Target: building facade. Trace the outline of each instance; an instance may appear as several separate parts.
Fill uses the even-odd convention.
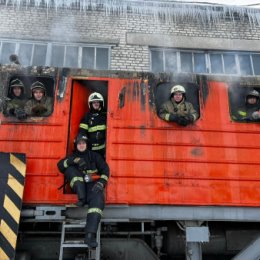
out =
[[[1,47],[0,60],[2,64],[9,63],[10,54],[17,54],[22,65],[48,65],[96,69],[101,69],[154,72],[181,72],[242,75],[260,75],[260,67],[259,40],[260,34],[257,11],[250,12],[241,8],[227,10],[221,7],[203,7],[191,5],[181,9],[181,3],[167,15],[167,9],[174,6],[167,6],[159,10],[153,6],[145,12],[133,8],[129,11],[121,10],[119,5],[116,10],[100,8],[89,10],[74,7],[70,8],[24,5],[15,2],[11,4],[1,4],[0,25],[0,39]]]

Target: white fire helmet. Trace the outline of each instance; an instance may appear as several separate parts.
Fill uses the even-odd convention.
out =
[[[99,93],[97,92],[92,93],[89,97],[88,100],[89,109],[90,107],[91,109],[90,104],[91,103],[95,101],[99,101],[100,102],[102,107],[104,107],[104,100],[103,96]]]
[[[247,93],[247,97],[252,96],[258,98],[260,97],[260,96],[259,92],[255,90],[252,90]]]
[[[171,95],[177,92],[179,92],[185,94],[186,92],[185,88],[183,86],[179,85],[174,85],[171,89]]]

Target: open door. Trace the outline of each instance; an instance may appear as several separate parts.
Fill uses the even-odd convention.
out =
[[[108,81],[100,80],[92,80],[88,78],[87,80],[82,79],[78,80],[73,80],[72,89],[72,95],[71,108],[70,121],[68,153],[71,153],[74,147],[73,141],[76,136],[78,132],[80,122],[83,117],[85,113],[89,111],[88,100],[89,95],[94,92],[99,92],[104,98],[104,110],[107,111],[107,101],[108,85]]]
[[[80,121],[84,117],[85,113],[89,111],[88,100],[89,95],[94,92],[99,92],[104,98],[104,108],[106,111],[107,103],[107,90],[108,82],[106,81],[85,79],[74,79],[72,82],[72,94],[71,99],[72,97],[71,103],[69,127],[69,137],[67,150],[67,154],[71,154],[74,148],[74,140],[78,133]],[[71,193],[71,190],[66,187],[65,193]]]
[[[67,153],[69,154],[73,151],[74,147],[74,140],[78,132],[80,122],[86,112],[89,110],[88,105],[88,98],[91,93],[91,90],[84,85],[81,81],[74,80],[72,84],[72,94],[70,119],[69,130],[69,137],[68,148]]]

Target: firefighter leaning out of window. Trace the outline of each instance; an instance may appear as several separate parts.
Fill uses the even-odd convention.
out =
[[[160,107],[159,112],[159,117],[164,120],[170,122],[175,122],[180,125],[182,126],[186,126],[195,122],[198,118],[198,114],[191,103],[186,101],[186,91],[184,87],[180,85],[176,85],[171,88],[170,96],[170,100],[168,100]]]
[[[36,81],[31,86],[31,98],[26,102],[25,107],[25,111],[28,116],[48,116],[51,114],[53,107],[53,103],[52,98],[47,96],[46,89],[46,88],[42,82]]]
[[[73,154],[57,162],[60,172],[64,173],[66,179],[70,184],[73,191],[77,193],[78,199],[76,206],[83,206],[88,203],[85,242],[91,248],[97,247],[96,234],[105,204],[104,192],[109,176],[109,166],[100,154],[87,150],[88,141],[86,136],[78,135],[74,142],[74,149]]]
[[[85,135],[87,136],[89,141],[88,145],[88,149],[96,152],[100,154],[104,159],[105,157],[106,135],[106,113],[104,110],[104,99],[102,95],[100,93],[94,92],[89,96],[88,100],[88,104],[90,111],[86,113],[84,117],[81,121],[79,127],[79,134]]]
[[[25,119],[26,119],[26,114],[24,108],[25,103],[27,102],[27,98],[26,98],[24,85],[22,81],[18,79],[13,79],[10,83],[9,92],[10,92],[8,96],[11,99],[7,101],[5,111],[4,109],[4,114],[7,116],[14,116],[20,120]]]
[[[255,90],[252,90],[248,92],[245,97],[245,105],[237,110],[235,113],[236,114],[231,117],[235,120],[242,121],[260,121],[260,111],[259,100],[260,96],[259,92]]]

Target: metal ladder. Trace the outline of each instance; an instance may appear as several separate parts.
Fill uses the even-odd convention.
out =
[[[77,259],[92,260],[100,260],[100,223],[97,233],[97,237],[98,247],[96,248],[89,248],[88,245],[84,244],[85,231],[84,233],[84,231],[86,222],[84,221],[72,220],[65,220],[67,221],[63,221],[62,225],[61,240],[60,249],[59,260],[63,260],[64,252],[65,249],[72,249],[75,251],[76,249],[80,249],[82,256]],[[68,234],[72,236],[68,238]]]

